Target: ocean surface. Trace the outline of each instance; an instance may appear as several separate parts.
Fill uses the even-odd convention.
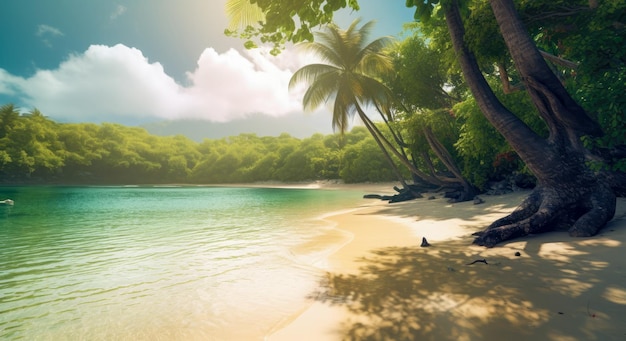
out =
[[[348,240],[328,222],[323,220],[324,214],[356,207],[363,202],[362,192],[350,190],[208,187],[0,187],[0,200],[12,198],[15,206],[0,206],[0,340],[260,340],[306,306],[307,296],[316,286],[323,272],[315,265]],[[320,245],[316,240],[331,241]]]

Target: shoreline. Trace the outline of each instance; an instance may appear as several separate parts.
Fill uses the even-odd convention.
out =
[[[484,196],[485,203],[476,206],[471,202],[450,204],[440,198],[433,200],[420,199],[392,204],[375,201],[345,212],[339,212],[324,218],[334,223],[337,230],[352,234],[352,238],[315,266],[328,273],[327,283],[320,283],[307,308],[276,326],[264,339],[272,341],[366,339],[376,336],[383,339],[484,340],[498,339],[523,340],[530,338],[561,340],[595,339],[610,340],[626,338],[626,261],[619,251],[626,243],[626,199],[620,197],[615,218],[597,236],[589,238],[572,238],[565,232],[554,232],[517,239],[490,249],[473,245],[471,234],[515,209],[528,192],[524,191],[498,196]],[[421,238],[426,237],[432,247],[420,248]],[[489,263],[469,264],[482,258]],[[363,307],[366,302],[373,305],[369,311]],[[397,302],[393,298],[398,296],[403,299]],[[376,190],[368,185],[365,190]]]
[[[387,189],[393,192],[393,186],[397,186],[399,182],[374,182],[352,183],[345,183],[341,180],[313,180],[309,181],[294,182],[272,181],[264,181],[244,183],[99,183],[95,182],[91,183],[64,183],[44,182],[40,183],[36,182],[30,183],[9,182],[5,183],[0,182],[0,187],[64,187],[230,187],[253,188],[300,188],[304,189],[308,188],[313,189],[354,189],[383,188],[387,185]]]
[[[327,222],[335,233],[344,236],[344,240],[340,242],[331,242],[324,236],[304,245],[299,245],[293,253],[310,253],[307,249],[314,248],[318,245],[324,246],[324,252],[314,260],[306,263],[320,271],[321,277],[326,273],[338,271],[349,273],[355,271],[358,267],[357,262],[360,255],[367,253],[367,249],[381,245],[381,239],[361,241],[375,235],[377,227],[371,228],[365,233],[350,227],[360,222],[352,220],[352,217],[363,214],[363,219],[371,220],[373,218],[377,223],[382,224],[386,223],[386,219],[379,217],[369,217],[370,214],[385,206],[387,202],[374,199],[363,199],[368,201],[355,208],[330,212],[317,218]],[[318,339],[317,328],[317,323],[305,326],[305,327],[295,323],[313,312],[318,323],[321,316],[325,319],[337,317],[337,311],[333,309],[328,310],[324,309],[320,310],[315,301],[310,298],[308,304],[297,313],[284,319],[275,325],[264,339],[269,340],[302,340],[304,334],[315,335],[311,340]],[[398,236],[410,237],[410,230],[401,225],[397,225],[388,244],[390,247],[401,243]],[[409,238],[401,238],[410,245],[413,241]],[[326,249],[327,245],[333,245],[332,248]],[[330,321],[326,321],[323,325],[328,325]],[[351,220],[347,225],[345,219]]]

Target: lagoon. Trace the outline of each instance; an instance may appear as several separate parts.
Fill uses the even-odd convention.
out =
[[[357,190],[332,190],[295,188],[194,187],[4,187],[0,188],[0,199],[12,198],[15,206],[0,207],[0,339],[7,340],[111,340],[260,340],[306,306],[307,296],[316,286],[323,272],[315,265],[350,239],[323,219],[325,214],[358,206],[364,193]],[[308,248],[302,246],[321,239],[328,241],[323,247]]]

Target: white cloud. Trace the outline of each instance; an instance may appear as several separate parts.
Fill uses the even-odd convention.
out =
[[[14,76],[7,72],[3,69],[0,69],[0,94],[3,94],[11,96],[15,96],[17,93],[16,88],[16,84],[19,84],[21,79],[18,77]]]
[[[56,36],[64,36],[63,32],[59,29],[48,25],[42,24],[40,26],[39,24],[37,31],[36,30],[36,35],[40,37],[49,35]]]
[[[293,71],[276,65],[296,65],[297,56],[288,52],[281,56],[280,64],[273,56],[260,50],[246,51],[245,56],[233,49],[221,54],[210,48],[206,49],[199,58],[196,69],[187,73],[188,84],[182,85],[166,74],[160,63],[150,63],[140,50],[122,45],[111,46],[92,45],[84,53],[71,56],[55,70],[40,70],[28,78],[17,77],[0,71],[0,93],[18,96],[28,107],[36,107],[53,119],[76,122],[127,121],[158,119],[192,118],[223,122],[241,118],[253,113],[260,113],[272,116],[279,116],[301,111],[301,93],[288,93],[288,83]]]
[[[113,12],[111,13],[110,18],[111,20],[115,20],[116,19],[125,13],[127,9],[125,6],[121,5],[118,4]]]
[[[48,25],[42,24],[40,25],[39,25],[36,32],[36,36],[40,37],[42,42],[48,47],[52,47],[52,44],[50,40],[50,37],[55,37],[62,36],[65,34],[59,29]]]
[[[269,60],[270,56],[263,54],[258,50],[246,51],[248,59],[232,48],[221,55],[212,49],[206,49],[199,58],[197,69],[186,75],[192,85],[184,90],[190,101],[189,114],[203,116],[208,115],[215,121],[227,121],[234,118],[238,118],[250,113],[260,112],[273,116],[280,116],[300,109],[299,101],[289,94],[287,86],[292,73],[288,70],[281,70]]]

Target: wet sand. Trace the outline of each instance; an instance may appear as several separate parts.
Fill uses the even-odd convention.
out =
[[[490,249],[471,245],[472,233],[481,230],[491,222],[513,210],[528,193],[520,192],[501,196],[484,196],[485,204],[475,205],[471,202],[450,204],[440,197],[434,200],[420,199],[401,203],[389,204],[375,200],[367,201],[359,208],[326,218],[337,224],[338,231],[348,237],[348,242],[331,255],[315,264],[329,273],[320,284],[317,292],[311,293],[310,306],[300,314],[280,325],[266,338],[271,341],[292,340],[550,340],[560,341],[581,340],[626,340],[626,258],[624,254],[626,242],[626,199],[618,199],[617,215],[598,236],[581,239],[569,237],[565,231],[530,236],[499,245]],[[371,193],[391,187],[367,186],[363,189]],[[431,247],[420,247],[422,237],[427,237]]]

